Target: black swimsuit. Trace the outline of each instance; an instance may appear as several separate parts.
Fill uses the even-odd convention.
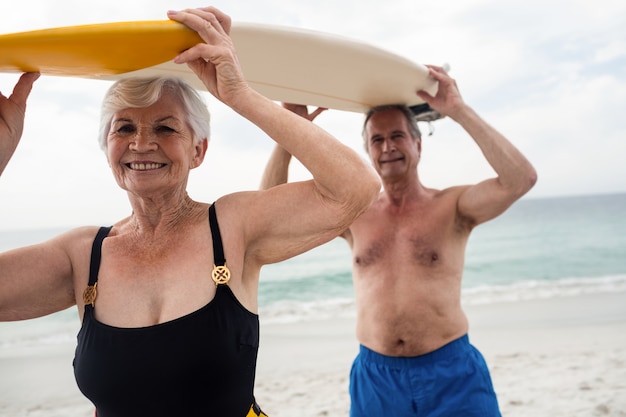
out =
[[[226,284],[218,284],[214,299],[197,311],[165,323],[139,328],[120,328],[101,323],[95,318],[93,304],[86,304],[82,326],[79,332],[74,362],[75,375],[80,391],[95,404],[98,417],[175,416],[202,416],[245,417],[254,403],[253,391],[259,338],[259,317],[243,307]],[[93,243],[89,286],[96,286],[102,242],[110,231],[110,227],[100,229]],[[222,246],[214,210],[211,206],[213,244],[223,253]]]

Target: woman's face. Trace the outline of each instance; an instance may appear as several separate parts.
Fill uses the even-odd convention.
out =
[[[143,196],[149,196],[153,193],[169,193],[185,190],[190,169],[199,166],[203,159],[207,148],[207,141],[203,140],[194,146],[193,134],[189,125],[180,100],[170,92],[165,92],[157,102],[147,108],[130,108],[115,112],[107,138],[107,157],[115,178],[122,189]]]

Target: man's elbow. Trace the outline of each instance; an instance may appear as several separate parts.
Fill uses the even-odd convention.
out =
[[[533,166],[529,166],[525,173],[518,177],[516,192],[518,198],[524,195],[533,188],[536,183],[538,179],[538,175]]]

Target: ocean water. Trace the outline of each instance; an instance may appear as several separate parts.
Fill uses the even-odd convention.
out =
[[[626,194],[601,195],[520,200],[499,217],[474,229],[468,245],[463,283],[463,301],[465,305],[567,296],[598,292],[624,292],[626,302]],[[355,315],[351,271],[351,258],[348,246],[342,239],[336,239],[320,247],[279,264],[265,266],[262,271],[259,293],[261,323],[296,321],[309,319],[351,316]],[[56,344],[75,340],[79,325],[77,312],[72,308],[47,317],[16,323],[0,323],[0,350],[25,346]],[[0,231],[0,251],[44,240],[63,231],[50,229],[25,231]]]

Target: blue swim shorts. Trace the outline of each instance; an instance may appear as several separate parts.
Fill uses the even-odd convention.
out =
[[[469,343],[469,339],[466,335],[428,354],[415,357],[393,357],[382,355],[362,346],[352,366],[350,377],[351,417],[379,417],[383,416],[404,417],[435,417],[452,416],[501,417],[496,396],[486,363],[480,352]]]

